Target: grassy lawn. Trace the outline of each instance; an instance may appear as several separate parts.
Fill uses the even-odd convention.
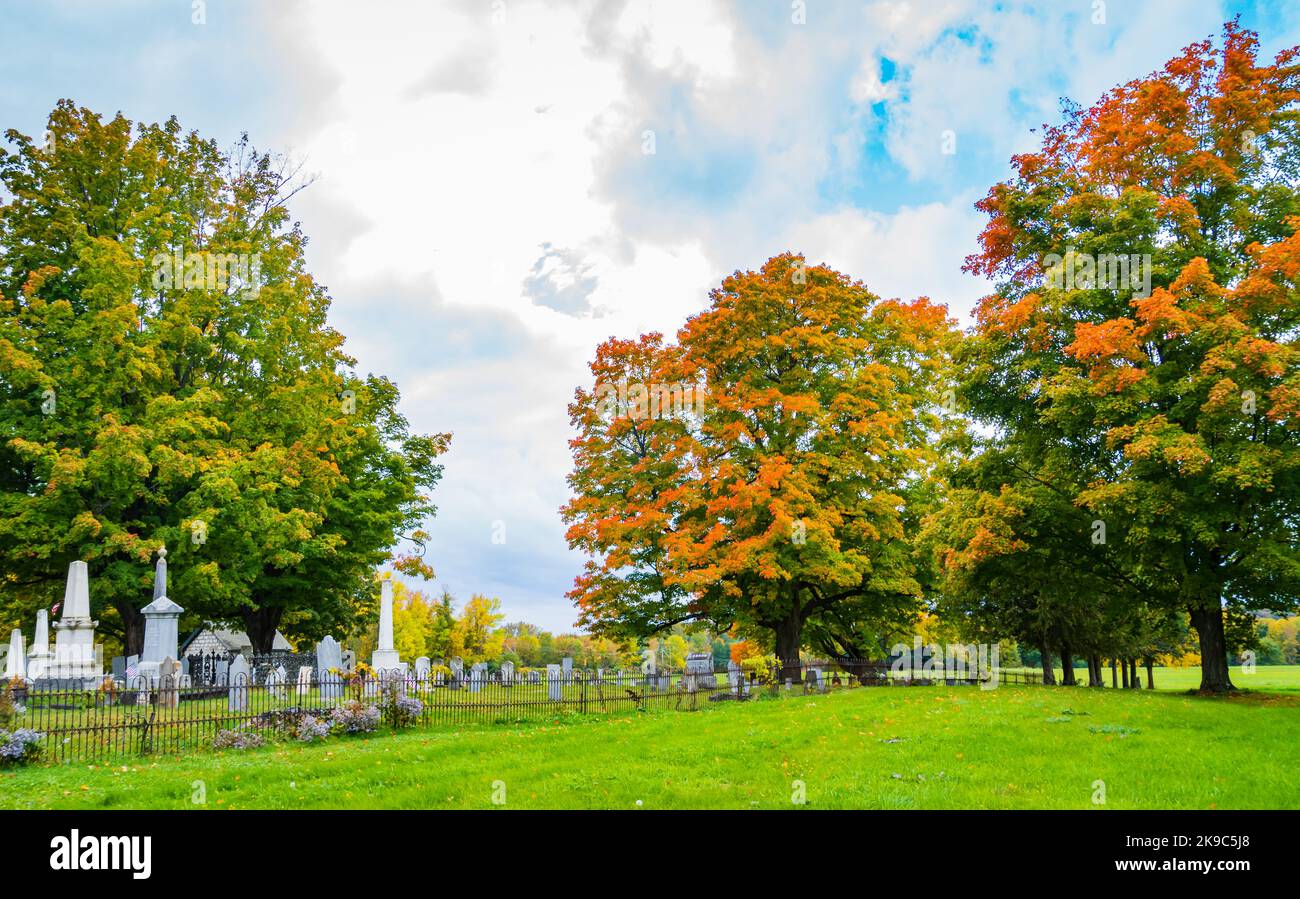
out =
[[[1168,692],[1006,687],[991,691],[938,687],[846,689],[830,694],[711,704],[694,713],[668,711],[600,717],[571,716],[528,724],[446,727],[371,737],[335,737],[316,745],[282,744],[245,752],[200,752],[178,757],[127,758],[117,764],[32,767],[0,773],[0,808],[491,808],[495,781],[504,782],[506,808],[771,808],[791,808],[795,781],[802,781],[811,808],[1091,808],[1095,780],[1105,781],[1107,808],[1300,808],[1300,782],[1293,776],[1300,758],[1300,696],[1280,694],[1205,699]],[[204,803],[192,801],[201,787]]]
[[[1231,667],[1231,679],[1236,687],[1246,690],[1300,694],[1300,665],[1285,666],[1256,666],[1252,672],[1245,672],[1239,667]],[[1198,689],[1202,675],[1198,666],[1179,668],[1155,667],[1153,671],[1156,690],[1182,691]],[[1084,684],[1087,680],[1087,668],[1076,668],[1075,675]],[[1146,685],[1146,670],[1139,666],[1139,679],[1144,690]],[[1112,681],[1109,667],[1104,667],[1103,672],[1107,689]],[[1062,677],[1059,665],[1054,669],[1058,680]],[[1022,669],[1040,671],[1042,669]]]

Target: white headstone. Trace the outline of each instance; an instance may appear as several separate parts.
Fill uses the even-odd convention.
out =
[[[6,680],[26,678],[25,651],[25,645],[21,630],[16,628],[12,630],[9,651],[6,661],[5,676]]]
[[[512,660],[504,660],[501,665],[501,675],[502,683],[506,685],[513,685],[515,674],[515,666]]]
[[[299,666],[297,677],[297,698],[303,699],[309,696],[311,688],[313,671],[312,667],[308,665]]]
[[[486,680],[487,670],[487,666],[484,662],[476,663],[472,666],[469,681],[469,688],[470,692],[477,692],[481,689],[482,683]]]
[[[268,674],[267,685],[271,688],[270,691],[276,698],[281,699],[285,698],[285,686],[287,683],[287,671],[283,665],[279,665],[272,671]]]
[[[561,659],[563,678],[565,683],[569,683],[572,681],[573,659],[566,656]]]
[[[562,666],[554,664],[547,664],[548,699],[552,701],[557,701],[562,699],[562,688],[564,673]]]
[[[163,708],[177,708],[179,701],[181,667],[180,663],[173,658],[167,657],[160,661],[158,665],[158,707]]]
[[[426,656],[420,656],[415,661],[414,670],[416,681],[422,683],[428,680],[431,667],[431,660]]]
[[[249,696],[251,685],[251,674],[248,662],[243,655],[237,655],[229,665],[228,672],[228,711],[241,711],[248,708]]]
[[[27,676],[33,680],[44,676],[54,657],[49,647],[48,616],[47,610],[42,608],[37,611],[33,643],[26,659]]]
[[[334,699],[343,695],[343,685],[341,673],[344,669],[340,644],[331,636],[327,636],[316,645],[316,656],[321,699]]]

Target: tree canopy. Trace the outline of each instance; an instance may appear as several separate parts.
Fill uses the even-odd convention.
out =
[[[1013,482],[1037,481],[1065,500],[1063,516],[1074,523],[1077,558],[1092,555],[1090,518],[1106,528],[1104,583],[1134,599],[1186,610],[1200,637],[1204,690],[1228,690],[1226,613],[1294,608],[1300,589],[1300,420],[1299,309],[1296,293],[1300,261],[1300,225],[1297,49],[1284,50],[1270,65],[1257,63],[1257,36],[1229,22],[1219,45],[1210,40],[1193,44],[1160,71],[1116,88],[1087,110],[1067,106],[1064,124],[1046,130],[1040,150],[1013,157],[1014,178],[994,186],[978,207],[989,217],[969,270],[1001,279],[997,290],[979,304],[975,332],[961,355],[962,393],[970,411],[1021,464]]]
[[[597,351],[592,389],[579,389],[569,412],[579,435],[572,441],[574,498],[564,509],[570,543],[592,557],[572,592],[587,626],[642,636],[686,620],[755,627],[770,631],[779,657],[795,660],[807,634],[821,650],[841,656],[860,655],[873,623],[913,614],[923,590],[912,545],[933,462],[948,342],[954,332],[944,309],[923,298],[911,303],[881,301],[861,284],[824,266],[808,266],[796,255],[771,258],[758,272],[736,272],[712,292],[710,308],[686,322],[672,346],[655,333],[633,341],[610,340]],[[694,402],[688,408],[655,408],[653,398],[680,384],[692,385]]]
[[[435,511],[427,494],[438,481],[449,434],[414,435],[397,409],[399,390],[383,376],[357,376],[340,334],[328,325],[329,294],[304,267],[305,234],[289,218],[286,202],[304,185],[294,165],[241,141],[228,153],[172,120],[136,126],[120,115],[108,120],[64,100],[49,117],[49,140],[42,145],[13,129],[5,133],[12,150],[0,150],[0,319],[0,547],[6,599],[15,620],[50,602],[73,559],[90,563],[94,612],[130,653],[140,649],[153,551],[166,543],[172,565],[171,595],[190,612],[210,619],[243,621],[255,648],[268,649],[278,627],[305,637],[320,637],[373,606],[373,569],[392,556],[391,547]],[[398,562],[412,571],[422,564],[409,557]]]

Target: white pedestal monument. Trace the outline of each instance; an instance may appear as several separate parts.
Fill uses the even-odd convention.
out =
[[[27,657],[27,666],[28,676],[34,680],[44,676],[53,661],[54,656],[50,649],[49,644],[48,611],[40,608],[37,613],[33,644]]]
[[[397,670],[405,671],[406,665],[400,661],[398,652],[394,649],[393,634],[393,588],[391,580],[386,579],[381,582],[381,600],[377,647],[372,656],[371,667],[377,672]]]
[[[26,679],[26,672],[24,642],[20,628],[14,628],[11,634],[10,645],[5,667],[5,677],[6,681],[14,679]]]
[[[84,560],[70,563],[60,619],[55,625],[56,641],[53,663],[46,670],[47,676],[65,679],[80,679],[97,683],[102,677],[102,666],[95,656],[94,631],[98,622],[91,619],[88,580],[88,569]]]
[[[159,669],[164,660],[175,660],[178,655],[178,620],[183,609],[166,596],[167,576],[166,549],[162,546],[158,552],[153,591],[153,601],[140,611],[145,618],[144,644],[139,665],[140,674],[149,677],[151,683],[157,683],[160,674],[167,674]]]

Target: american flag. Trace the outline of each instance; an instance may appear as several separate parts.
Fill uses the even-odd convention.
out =
[[[51,616],[57,615],[59,610],[61,606],[61,601],[57,601],[53,605],[51,609]]]
[[[138,665],[133,664],[127,666],[125,670],[125,675],[128,681],[137,677],[139,673]]]

